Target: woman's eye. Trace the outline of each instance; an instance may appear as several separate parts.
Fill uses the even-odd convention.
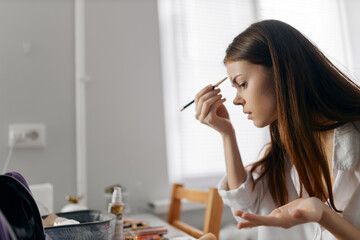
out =
[[[244,82],[240,83],[235,82],[231,85],[234,87],[239,89],[244,88],[246,87],[247,83],[248,82]]]

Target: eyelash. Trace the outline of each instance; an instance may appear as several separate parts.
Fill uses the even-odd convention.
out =
[[[248,82],[244,82],[240,84],[237,84],[237,87],[241,89],[241,88],[245,88],[247,83]]]
[[[243,82],[240,84],[239,84],[235,82],[233,85],[235,88],[241,88],[239,89],[244,88],[245,88],[247,84],[247,82]]]

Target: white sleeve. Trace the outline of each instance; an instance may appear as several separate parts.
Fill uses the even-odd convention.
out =
[[[219,195],[222,197],[224,204],[228,205],[233,210],[240,210],[250,212],[255,214],[259,214],[259,208],[261,200],[264,195],[264,179],[258,182],[253,191],[253,183],[251,179],[250,174],[248,170],[246,170],[247,174],[246,180],[236,189],[229,190],[227,176],[224,176],[220,182],[219,181],[218,187]]]

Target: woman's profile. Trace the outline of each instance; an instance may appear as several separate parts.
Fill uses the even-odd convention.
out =
[[[196,117],[199,121],[210,126],[220,133],[224,144],[226,175],[219,184],[219,192],[225,203],[230,206],[239,223],[237,228],[259,227],[259,239],[358,239],[360,235],[360,87],[351,80],[327,59],[307,38],[294,28],[283,22],[275,20],[267,20],[253,24],[237,36],[227,48],[224,62],[231,82],[237,93],[233,101],[234,105],[241,105],[244,112],[257,128],[269,126],[271,140],[262,159],[244,168],[238,147],[233,126],[219,89],[214,89],[210,86],[203,88],[195,97]]]

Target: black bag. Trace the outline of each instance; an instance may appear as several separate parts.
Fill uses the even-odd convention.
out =
[[[14,235],[19,240],[45,240],[45,234],[40,213],[27,183],[23,176],[15,171],[4,175],[0,175],[0,218],[2,213],[2,220],[0,219],[0,239],[14,239]],[[9,234],[12,232],[15,235]]]

